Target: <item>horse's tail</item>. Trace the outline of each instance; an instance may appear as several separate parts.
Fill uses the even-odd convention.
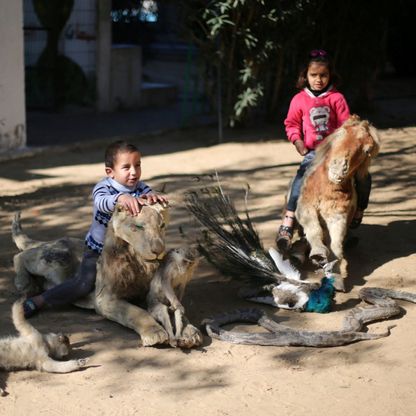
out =
[[[12,238],[17,247],[21,251],[30,248],[35,247],[42,243],[42,242],[34,240],[28,237],[23,231],[20,223],[20,219],[21,213],[17,212],[14,217],[12,223]]]

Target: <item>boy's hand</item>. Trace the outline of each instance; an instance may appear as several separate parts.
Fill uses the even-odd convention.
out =
[[[308,152],[308,150],[305,146],[303,140],[299,139],[294,142],[294,145],[296,149],[301,156],[305,156]]]
[[[143,206],[145,202],[141,200],[128,194],[123,194],[118,197],[118,203],[128,210],[131,215],[135,216],[139,214],[141,210],[141,206]]]
[[[142,195],[139,197],[146,199],[149,203],[154,204],[159,202],[163,205],[165,205],[168,203],[168,199],[165,196],[154,193],[148,193],[143,195]]]

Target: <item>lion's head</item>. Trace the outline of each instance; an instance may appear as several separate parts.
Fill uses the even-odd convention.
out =
[[[165,231],[168,221],[168,209],[159,203],[152,205],[147,205],[143,206],[140,213],[136,216],[130,215],[128,211],[121,206],[117,205],[112,217],[112,225],[115,236],[127,242],[134,252],[139,253],[141,257],[144,261],[150,261],[162,258],[165,253]]]

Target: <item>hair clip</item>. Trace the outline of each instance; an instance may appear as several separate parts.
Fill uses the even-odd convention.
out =
[[[327,56],[327,52],[325,50],[319,49],[315,49],[310,52],[310,56],[313,57],[325,57]]]

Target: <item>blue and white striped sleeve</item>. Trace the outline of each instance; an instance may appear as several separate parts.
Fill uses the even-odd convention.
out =
[[[100,183],[95,186],[92,193],[94,204],[98,210],[104,213],[113,213],[118,198],[122,193],[111,194],[109,188],[101,183]]]
[[[138,185],[138,187],[136,191],[138,196],[143,195],[153,192],[152,191],[152,189],[144,182],[140,181]]]

